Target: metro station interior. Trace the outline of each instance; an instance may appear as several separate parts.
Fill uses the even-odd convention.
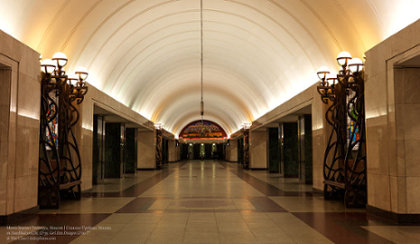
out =
[[[161,0],[0,0],[0,243],[281,243],[420,243],[420,0]]]

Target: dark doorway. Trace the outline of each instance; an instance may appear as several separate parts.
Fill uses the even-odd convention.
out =
[[[280,126],[280,131],[282,140],[281,147],[281,163],[284,170],[284,177],[298,177],[298,128],[297,123],[293,122],[289,123],[282,123]]]
[[[193,144],[193,158],[191,158],[195,160],[200,159],[200,150],[201,144]]]
[[[194,147],[192,143],[191,143],[189,144],[188,145],[188,159],[191,160],[194,158]]]
[[[224,143],[192,143],[188,144],[181,144],[181,158],[185,160],[185,159],[198,160],[212,160],[216,159],[216,160],[220,159],[221,161],[224,157],[225,153]]]
[[[127,128],[126,131],[125,155],[124,166],[124,173],[135,173],[137,162],[137,139],[136,141],[137,129],[135,128]]]
[[[105,128],[106,133],[105,144],[105,161],[104,174],[105,178],[121,178],[123,171],[124,154],[125,138],[125,128],[124,124],[120,123],[106,123]]]
[[[268,138],[269,136],[268,145],[268,154],[269,172],[272,173],[281,173],[281,169],[280,165],[281,161],[280,152],[281,148],[280,147],[280,142],[279,135],[280,135],[279,131],[279,127],[275,128],[268,128]]]
[[[226,144],[222,143],[217,143],[216,145],[216,149],[213,155],[214,159],[221,160],[222,160],[226,157],[224,156],[225,154],[225,149],[224,145]]]
[[[104,156],[105,150],[105,124],[104,117],[100,115],[94,115],[93,128],[93,149],[92,168],[93,166],[92,173],[92,184],[99,184],[103,182],[104,176],[104,164],[105,154]]]
[[[238,155],[238,162],[239,164],[243,164],[244,162],[244,145],[243,138],[239,138],[238,141],[237,145],[238,149],[237,151]]]
[[[168,164],[169,160],[169,143],[168,139],[164,138],[162,140],[162,164]]]
[[[186,160],[190,159],[188,157],[188,144],[184,143],[183,143],[181,144],[180,145],[180,156],[181,160]]]
[[[205,153],[204,155],[204,159],[209,160],[207,159],[212,159],[212,144],[204,144]]]
[[[312,127],[311,114],[306,114],[308,115],[303,115],[299,116],[298,125],[298,141],[299,139],[298,148],[299,173],[299,182],[307,184],[312,184]]]

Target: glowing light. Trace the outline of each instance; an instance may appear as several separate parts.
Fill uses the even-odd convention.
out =
[[[75,74],[79,76],[80,79],[85,80],[88,76],[88,72],[86,68],[84,67],[79,66],[79,68],[78,66],[75,70]]]
[[[346,51],[343,51],[339,53],[337,57],[337,61],[340,66],[342,66],[348,63],[348,61],[352,59],[352,57],[350,53]]]
[[[325,79],[328,74],[330,74],[330,70],[327,66],[323,66],[319,68],[317,72],[317,74],[319,78],[319,79],[323,80],[321,79]]]
[[[39,113],[34,113],[34,111],[23,109],[20,108],[18,112],[18,115],[23,117],[35,120],[39,120],[40,118],[40,117]]]
[[[57,66],[64,67],[67,63],[68,60],[66,55],[65,54],[61,52],[58,52],[54,54],[52,58],[53,61],[56,61]]]
[[[89,123],[82,123],[82,128],[90,131],[93,131],[93,125]]]
[[[354,58],[350,60],[348,64],[349,68],[352,73],[361,71],[362,70],[364,65],[362,60],[359,58]]]
[[[163,128],[163,124],[161,122],[158,122],[154,123],[154,125],[155,129],[160,130]]]
[[[373,109],[369,110],[366,110],[366,119],[372,119],[382,117],[387,115],[387,113],[386,109],[378,109],[374,110]]]
[[[386,8],[382,14],[382,18],[384,29],[384,33],[383,37],[384,39],[396,33],[408,25],[416,21],[420,18],[420,12],[418,11],[420,8],[420,1],[416,0],[400,0],[396,1],[391,1],[384,5],[384,1],[380,1],[377,6],[381,7]],[[385,6],[381,6],[381,4]]]

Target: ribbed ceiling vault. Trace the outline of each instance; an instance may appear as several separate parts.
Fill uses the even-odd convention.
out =
[[[415,0],[218,0],[203,0],[204,60],[204,88],[205,118],[219,124],[229,133],[236,131],[242,123],[252,121],[295,95],[317,81],[315,73],[320,65],[336,67],[334,59],[339,51],[346,50],[359,57],[368,49],[403,27],[419,18],[420,1]],[[167,130],[178,134],[185,125],[200,118],[200,0],[24,0],[18,1],[0,0],[0,28],[49,58],[56,51],[65,52],[70,60],[68,69],[72,71],[77,66],[86,66],[90,72],[89,82],[154,122],[162,122]]]

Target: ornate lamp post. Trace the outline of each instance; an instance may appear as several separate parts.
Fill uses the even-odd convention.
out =
[[[78,68],[74,75],[68,76],[63,68],[67,63],[67,56],[63,53],[55,53],[52,59],[41,60],[41,95],[40,138],[38,203],[41,208],[59,208],[60,198],[68,197],[80,199],[81,193],[81,158],[73,128],[77,123],[79,119],[79,113],[75,105],[82,103],[88,89],[85,80],[88,75],[87,71],[83,68]]]
[[[156,123],[154,124],[156,131],[156,138],[155,153],[155,157],[156,169],[160,169],[162,166],[162,123]]]
[[[344,202],[347,207],[364,207],[366,203],[366,160],[365,137],[364,83],[364,65],[361,59],[356,58],[352,58],[348,52],[342,52],[337,56],[337,61],[341,68],[337,75],[331,75],[327,67],[323,67],[317,72],[320,82],[317,88],[323,102],[329,106],[325,115],[327,122],[332,128],[328,141],[324,156],[324,195],[326,199],[338,197],[344,193]]]
[[[249,169],[249,164],[250,160],[249,153],[249,130],[252,124],[253,123],[244,123],[242,127],[243,127],[243,168],[248,169]]]

